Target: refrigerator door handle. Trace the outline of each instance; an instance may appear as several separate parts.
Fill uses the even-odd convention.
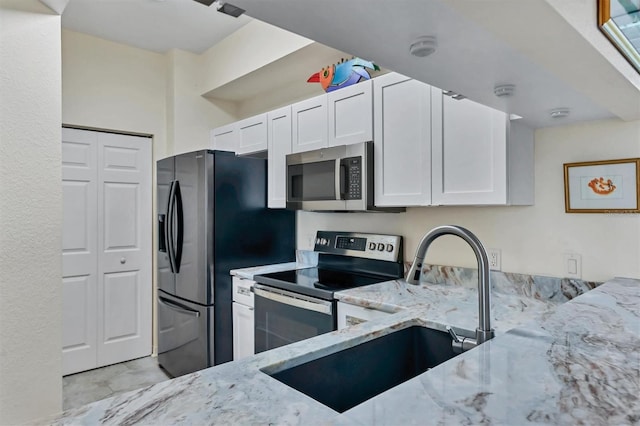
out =
[[[160,303],[168,308],[183,314],[195,317],[200,317],[200,312],[189,309],[175,302],[173,302],[160,296],[158,299],[159,303]]]
[[[165,253],[167,252],[166,239],[165,225],[166,215],[164,214],[158,214],[158,237],[159,251]]]
[[[179,181],[175,181],[174,199],[175,198],[174,204],[177,208],[176,212],[177,220],[177,239],[176,246],[174,249],[174,253],[175,273],[179,273],[180,271],[182,253],[183,249],[184,229],[183,210],[183,206],[181,194]]]
[[[174,254],[175,250],[174,245],[174,201],[175,181],[172,181],[170,187],[168,200],[167,213],[167,220],[165,220],[166,226],[166,237],[170,267],[172,273],[176,273],[175,261]]]

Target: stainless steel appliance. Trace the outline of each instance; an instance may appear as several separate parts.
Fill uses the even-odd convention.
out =
[[[295,212],[266,209],[266,159],[236,157],[234,153],[204,150],[180,155],[157,161],[157,197],[159,253],[157,257],[158,307],[158,362],[170,375],[177,376],[232,360],[232,289],[230,269],[291,261],[295,258]]]
[[[315,243],[314,250],[320,254],[317,267],[264,274],[253,276],[256,282],[254,286],[255,342],[256,353],[279,347],[337,329],[337,305],[333,292],[400,278],[404,273],[402,237],[398,236],[345,232],[318,231]]]
[[[404,211],[404,208],[375,208],[374,203],[374,166],[373,141],[333,147],[286,155],[287,178],[286,183],[286,208],[291,209],[317,211],[366,211],[370,210],[389,211]]]

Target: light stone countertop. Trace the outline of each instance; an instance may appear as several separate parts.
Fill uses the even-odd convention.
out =
[[[477,294],[471,289],[447,285],[410,286],[400,280],[343,292],[338,296],[344,301],[399,310],[395,314],[181,377],[65,412],[56,418],[43,420],[40,424],[294,424],[309,425],[320,424],[357,425],[380,424],[475,424],[486,423],[512,425],[534,424],[639,424],[640,418],[640,280],[614,279],[564,304],[535,301],[522,296],[493,293],[493,316],[497,337],[361,404],[340,414],[272,378],[260,370],[278,371],[358,344],[412,325],[421,325],[443,330],[448,325],[469,329],[475,329],[477,317]],[[506,332],[514,324],[521,325]]]
[[[236,276],[250,280],[252,280],[255,275],[277,272],[296,269],[302,269],[317,266],[318,262],[318,253],[307,251],[298,250],[296,253],[296,262],[292,262],[266,265],[230,270],[231,276]]]

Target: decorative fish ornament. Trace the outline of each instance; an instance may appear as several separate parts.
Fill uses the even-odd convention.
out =
[[[355,58],[345,61],[343,60],[339,63],[324,68],[319,72],[312,75],[306,82],[319,82],[326,93],[357,83],[362,80],[367,80],[371,78],[367,68],[376,71],[381,69],[377,65],[371,62],[363,60],[359,58]]]

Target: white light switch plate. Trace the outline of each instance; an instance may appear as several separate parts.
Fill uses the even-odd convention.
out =
[[[581,279],[581,255],[573,253],[564,254],[564,263],[565,273],[566,277],[570,278],[574,278]]]

